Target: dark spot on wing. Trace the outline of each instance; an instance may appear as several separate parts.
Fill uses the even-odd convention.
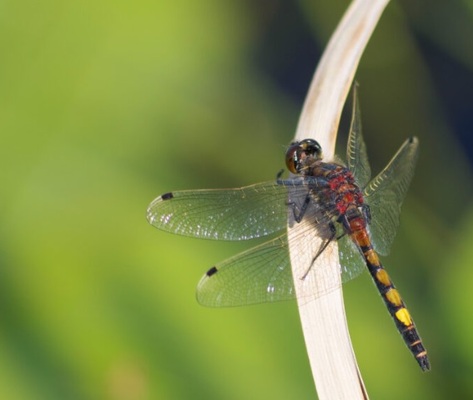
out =
[[[169,192],[164,194],[161,196],[162,201],[163,200],[168,200],[173,198],[174,197],[172,192]]]
[[[219,271],[218,270],[214,265],[213,267],[209,269],[206,273],[207,276],[210,277]]]

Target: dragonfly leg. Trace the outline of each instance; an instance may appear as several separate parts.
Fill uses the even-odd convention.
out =
[[[344,237],[346,234],[346,232],[341,233],[338,237],[337,235],[336,239],[337,241]]]
[[[294,201],[290,201],[286,204],[292,208],[293,216],[296,222],[299,223],[301,222],[306,212],[308,207],[311,200],[310,192],[309,194],[308,192],[305,198],[304,197],[304,201],[302,204],[300,208],[299,209],[297,205]]]
[[[297,223],[300,223],[304,215],[311,200],[309,191],[308,192],[300,209],[298,208],[297,204],[293,201],[289,200],[286,204],[292,208],[294,218]],[[280,170],[277,175],[276,181],[278,185],[289,186],[299,186],[307,183],[305,179],[289,179],[285,180],[281,179],[281,177],[285,170]]]
[[[330,243],[335,239],[336,235],[336,229],[333,223],[330,223],[329,227],[331,232],[330,237],[329,237],[323,242],[315,255],[312,260],[310,265],[306,271],[301,278],[301,280],[305,280],[309,273],[312,268],[313,265],[316,260],[325,250]]]
[[[276,180],[277,184],[282,184],[283,180],[282,182],[281,178],[285,170],[283,169],[282,169],[277,173]]]

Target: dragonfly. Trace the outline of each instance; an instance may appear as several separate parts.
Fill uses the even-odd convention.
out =
[[[324,161],[321,147],[315,139],[306,139],[291,144],[286,151],[286,165],[291,175],[283,180],[281,171],[275,180],[232,189],[189,190],[164,193],[152,201],[147,210],[147,218],[150,224],[159,229],[176,234],[205,239],[233,241],[249,240],[273,235],[270,240],[215,265],[204,274],[197,286],[197,301],[205,306],[216,307],[236,306],[292,299],[296,297],[288,250],[289,242],[287,231],[288,217],[292,217],[295,224],[304,224],[301,232],[289,240],[318,239],[318,245],[305,272],[298,278],[305,279],[314,271],[316,258],[336,242],[340,257],[342,283],[346,282],[368,270],[399,332],[423,371],[431,369],[427,353],[413,320],[400,294],[380,261],[379,256],[388,254],[399,224],[401,206],[414,173],[419,143],[416,137],[408,138],[383,170],[373,180],[361,129],[360,109],[355,88],[353,98],[353,107],[346,154],[346,165],[337,160]],[[335,288],[321,286],[320,293],[312,293],[316,298]]]

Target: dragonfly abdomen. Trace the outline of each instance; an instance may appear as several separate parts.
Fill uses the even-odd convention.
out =
[[[416,359],[423,371],[430,370],[430,364],[427,356],[427,352],[416,329],[415,324],[399,292],[395,287],[388,274],[382,265],[376,252],[373,248],[368,233],[366,229],[354,230],[350,233],[351,238],[360,249],[369,271],[398,329],[406,344]],[[353,221],[353,225],[360,225]]]

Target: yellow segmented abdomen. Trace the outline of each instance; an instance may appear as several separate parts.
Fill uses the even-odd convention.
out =
[[[416,329],[415,324],[399,292],[395,287],[388,274],[382,265],[377,254],[373,248],[368,233],[365,228],[351,233],[350,236],[362,253],[369,271],[394,321],[406,344],[416,359],[423,371],[430,370],[430,364],[427,356],[427,352]]]

